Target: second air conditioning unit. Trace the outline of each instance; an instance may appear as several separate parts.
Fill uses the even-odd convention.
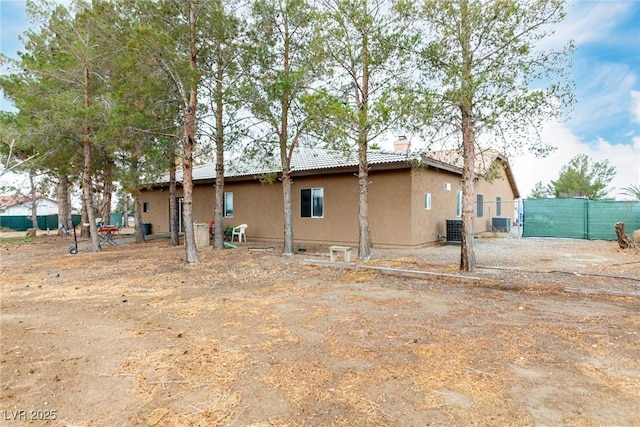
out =
[[[504,232],[510,232],[511,220],[511,218],[505,217],[493,217],[492,220],[492,229],[493,231]]]

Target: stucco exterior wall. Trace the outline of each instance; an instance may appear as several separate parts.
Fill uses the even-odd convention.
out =
[[[446,235],[446,219],[452,219],[456,218],[457,191],[461,190],[460,181],[460,176],[447,171],[431,169],[414,169],[412,173],[412,210],[413,214],[412,223],[413,228],[412,245],[422,245],[439,241],[439,236]],[[426,193],[431,194],[431,209],[425,209],[425,197]]]
[[[142,189],[140,197],[142,204],[147,206],[148,210],[141,213],[143,223],[147,223],[151,224],[153,233],[160,233],[169,232],[169,193],[167,190],[161,191],[157,189],[153,190],[146,190]]]
[[[412,194],[411,169],[399,169],[401,170],[383,171],[370,173],[369,200],[369,217],[371,238],[374,247],[395,247],[410,246],[412,242],[411,203]],[[357,178],[354,176],[356,186],[355,195],[355,213],[356,223],[355,227],[357,233],[357,199],[358,195]],[[356,245],[358,240],[356,235]]]
[[[418,247],[439,241],[446,233],[445,219],[456,218],[457,193],[460,189],[460,175],[437,169],[404,168],[391,170],[371,171],[369,191],[369,217],[372,242],[374,247]],[[358,246],[358,179],[353,169],[342,173],[323,174],[294,177],[292,185],[292,209],[295,241],[301,244],[309,242]],[[262,184],[256,180],[248,181],[227,180],[224,191],[233,193],[234,212],[232,217],[224,218],[222,227],[234,227],[241,224],[248,224],[246,232],[248,238],[283,240],[283,199],[281,182]],[[475,227],[478,232],[490,230],[491,217],[495,215],[496,197],[502,197],[502,216],[513,217],[513,204],[506,203],[513,200],[513,192],[504,175],[490,184],[481,179],[476,182],[476,191],[484,197],[483,218],[476,218]],[[142,192],[142,201],[147,203],[149,211],[142,214],[143,222],[152,224],[153,233],[169,232],[169,204],[168,191],[156,190]],[[210,183],[194,186],[194,222],[209,224],[214,218],[215,187]],[[321,218],[301,217],[301,189],[323,188],[324,198],[324,212]],[[431,209],[425,209],[425,193],[431,194]]]
[[[483,216],[478,218],[477,214],[478,210],[476,205],[476,217],[474,225],[476,232],[490,231],[492,226],[491,222],[493,217],[506,217],[511,218],[511,224],[513,225],[515,217],[515,210],[516,204],[514,200],[514,193],[506,177],[504,168],[501,168],[499,176],[490,182],[480,178],[476,183],[476,195],[483,195]],[[501,201],[500,215],[497,214],[497,198],[500,197]]]
[[[292,184],[292,209],[295,240],[303,242],[358,245],[358,180],[352,171],[344,174],[332,174],[303,177],[295,177]],[[411,184],[409,170],[401,171],[383,171],[370,173],[370,227],[374,245],[410,245],[411,226],[409,209]],[[273,184],[262,184],[256,181],[227,181],[224,191],[233,193],[234,208],[233,217],[223,219],[223,227],[249,224],[246,233],[248,237],[282,240],[284,220],[282,187],[279,181]],[[142,212],[143,223],[152,223],[152,232],[157,233],[169,231],[169,204],[168,191],[144,190],[141,195],[142,202],[147,204],[149,212]],[[209,223],[214,219],[214,204],[215,190],[212,184],[194,186],[194,222]],[[323,188],[324,198],[324,214],[322,218],[301,218],[301,189]]]

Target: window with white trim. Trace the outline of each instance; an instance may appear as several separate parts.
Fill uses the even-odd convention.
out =
[[[309,189],[301,189],[301,217],[314,218],[323,218],[324,214],[324,199],[323,188],[313,188]]]
[[[427,210],[431,210],[431,205],[432,197],[431,193],[425,193],[424,202],[424,209]]]
[[[229,218],[233,217],[233,213],[234,209],[233,204],[233,193],[231,192],[226,192],[224,193],[223,204],[223,217]]]
[[[456,215],[457,217],[461,217],[462,215],[462,206],[463,192],[460,190],[458,190],[456,194],[456,202],[457,200],[456,209]]]
[[[478,194],[477,197],[477,211],[476,215],[478,219],[479,218],[483,217],[483,204],[484,206],[483,196],[482,194]]]

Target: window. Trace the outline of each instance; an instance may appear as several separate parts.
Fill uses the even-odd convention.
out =
[[[143,202],[143,212],[147,213],[147,212],[151,211],[149,209],[149,202]]]
[[[496,216],[501,216],[501,197],[496,197]]]
[[[451,184],[447,182],[445,182],[444,185],[444,190],[447,191],[451,191]]]
[[[324,211],[323,207],[324,203],[323,188],[314,188],[310,189],[301,189],[301,217],[316,218],[323,218]]]
[[[458,190],[456,196],[457,203],[456,210],[456,215],[457,217],[461,217],[462,215],[462,206],[463,192],[460,190]]]
[[[233,193],[231,192],[225,192],[224,194],[223,205],[223,217],[227,217],[228,218],[233,217]]]
[[[431,193],[425,193],[424,204],[424,209],[427,210],[431,210]]]
[[[483,217],[483,195],[479,194],[477,196],[477,218],[479,218]]]

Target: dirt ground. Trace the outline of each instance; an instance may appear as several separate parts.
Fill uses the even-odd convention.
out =
[[[429,426],[451,425],[640,426],[640,253],[620,250],[615,242],[550,239],[484,238],[475,241],[479,269],[472,274],[458,274],[459,247],[447,245],[409,251],[375,250],[371,263],[331,264],[325,247],[311,247],[287,259],[261,242],[242,243],[237,250],[202,249],[200,265],[186,266],[183,247],[171,248],[165,239],[119,245],[95,254],[83,249],[76,255],[69,254],[70,237],[40,236],[27,243],[18,238],[0,243],[1,285],[0,425],[109,426]]]

